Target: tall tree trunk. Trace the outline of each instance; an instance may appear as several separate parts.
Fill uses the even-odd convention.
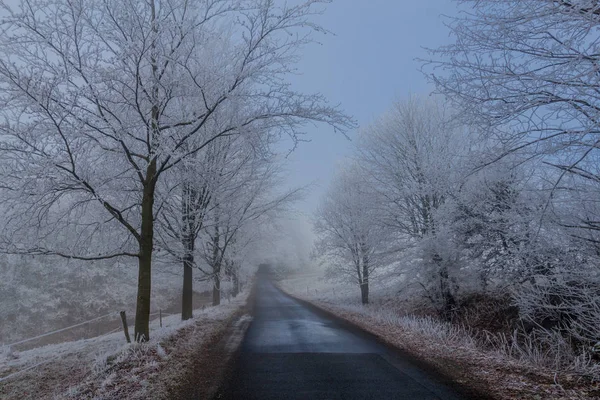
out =
[[[213,243],[212,252],[213,286],[213,306],[219,305],[221,292],[220,287],[220,279],[221,267],[223,260],[223,251],[220,247],[220,241],[221,237],[220,234],[219,219],[220,221],[218,210],[219,205],[217,203],[215,209],[217,209],[215,226],[215,232],[212,238]]]
[[[183,262],[183,266],[184,270],[183,277],[182,302],[182,315],[181,313],[182,320],[187,320],[193,317],[193,255],[188,254]]]
[[[151,44],[151,63],[154,82],[152,94],[151,125],[149,143],[149,163],[146,169],[146,174],[143,184],[143,193],[141,209],[141,231],[139,243],[139,261],[137,301],[134,333],[134,337],[137,342],[142,342],[150,340],[149,327],[151,292],[151,283],[154,224],[154,216],[153,212],[157,169],[156,149],[159,142],[159,119],[160,111],[158,103],[159,92],[158,79],[158,68],[156,56],[156,44],[154,39]],[[158,36],[158,29],[155,23],[156,17],[155,1],[151,0],[150,4],[151,8],[152,29],[154,34]]]
[[[359,258],[358,256],[359,263],[362,262],[362,271],[359,268],[359,273],[362,272],[361,280],[361,296],[362,304],[368,304],[369,300],[369,272],[370,264],[369,253],[369,249],[365,242],[361,241],[359,247]]]
[[[363,252],[362,278],[361,290],[361,294],[362,304],[368,304],[369,302],[369,260],[368,255]]]
[[[240,292],[239,275],[239,270],[234,265],[232,273],[232,282],[233,286],[232,291],[232,297],[236,297],[239,293]]]
[[[368,281],[363,278],[363,282],[362,280],[360,287],[361,291],[361,300],[364,305],[368,304],[369,292],[369,288]]]
[[[441,317],[447,321],[451,321],[456,310],[456,300],[452,292],[450,281],[449,272],[447,266],[441,265],[442,259],[438,254],[434,254],[434,262],[439,263],[440,289],[440,293],[442,298],[442,302]]]
[[[184,248],[183,267],[182,309],[182,320],[187,320],[193,317],[193,272],[194,260],[195,240],[196,218],[194,206],[195,202],[195,194],[190,185],[186,183],[183,188],[182,197],[182,210],[184,231],[182,237],[182,243]]]
[[[154,219],[153,210],[155,189],[156,159],[153,159],[148,166],[146,178],[144,183],[141,213],[142,217],[139,247],[138,287],[134,336],[135,340],[139,342],[148,341],[150,337],[149,332],[150,303],[151,299],[151,272],[153,247]]]
[[[213,306],[216,306],[220,304],[221,297],[220,282],[220,278],[219,274],[215,274],[213,278]]]

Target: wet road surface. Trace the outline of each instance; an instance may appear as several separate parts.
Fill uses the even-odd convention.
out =
[[[347,400],[360,399],[453,400],[466,399],[441,381],[408,361],[397,352],[383,345],[371,337],[342,323],[326,317],[281,292],[266,278],[260,278],[257,284],[255,314],[241,347],[239,360],[228,382],[217,398],[224,399],[291,399],[342,399]]]

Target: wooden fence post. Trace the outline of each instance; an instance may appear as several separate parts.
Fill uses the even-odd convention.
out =
[[[129,335],[127,321],[126,317],[126,313],[125,311],[121,311],[120,314],[122,322],[124,332],[127,342],[127,343],[131,343],[130,337]]]

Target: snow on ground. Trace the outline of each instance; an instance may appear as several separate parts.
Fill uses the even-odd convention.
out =
[[[0,380],[5,380],[7,375],[6,371],[19,371],[38,364],[51,361],[58,358],[63,358],[76,353],[79,357],[83,356],[88,359],[93,359],[100,355],[105,354],[109,355],[120,351],[128,346],[123,331],[120,327],[117,332],[93,338],[44,346],[21,352],[14,350],[7,346],[2,347],[2,351],[0,354]],[[163,328],[159,327],[160,321],[157,319],[153,320],[150,325],[153,339],[158,339],[177,329],[184,326],[187,322],[182,322],[180,315],[171,315],[163,318]],[[133,331],[129,333],[133,337]],[[201,310],[196,310],[196,314]]]
[[[137,382],[138,389],[144,388],[144,381],[150,375],[149,370],[154,369],[154,374],[158,373],[160,360],[168,357],[165,343],[184,332],[194,332],[194,345],[200,345],[205,334],[209,335],[237,312],[246,304],[248,294],[248,289],[236,298],[219,306],[195,310],[193,319],[182,322],[180,315],[164,316],[162,329],[157,318],[151,322],[151,341],[143,344],[127,344],[122,330],[95,338],[44,346],[36,349],[19,352],[4,347],[0,353],[0,399],[81,398],[97,398],[96,393],[118,391],[123,387]],[[119,380],[118,371],[123,363],[137,366],[129,370],[128,381]],[[168,351],[172,352],[176,346],[172,342]],[[146,378],[138,379],[142,371]]]
[[[591,399],[600,398],[600,386],[572,373],[557,374],[550,368],[544,368],[531,363],[530,354],[520,359],[505,349],[483,345],[480,340],[474,338],[468,328],[443,322],[433,317],[416,316],[405,307],[411,304],[396,288],[402,288],[402,278],[391,273],[371,286],[371,304],[365,306],[360,303],[360,291],[358,285],[345,284],[325,279],[323,272],[316,270],[307,270],[293,275],[279,282],[279,286],[289,294],[307,301],[372,333],[391,345],[402,349],[414,356],[425,361],[457,382],[491,395],[498,399]],[[523,355],[529,349],[516,349]],[[587,368],[583,362],[581,368]]]

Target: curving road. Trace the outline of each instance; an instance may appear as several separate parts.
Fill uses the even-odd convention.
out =
[[[255,315],[242,344],[238,362],[227,384],[217,397],[221,399],[287,399],[342,399],[346,400],[359,399],[451,400],[466,399],[440,380],[411,363],[397,351],[386,347],[370,336],[342,323],[324,316],[283,293],[273,285],[269,279],[262,276],[257,283]]]

